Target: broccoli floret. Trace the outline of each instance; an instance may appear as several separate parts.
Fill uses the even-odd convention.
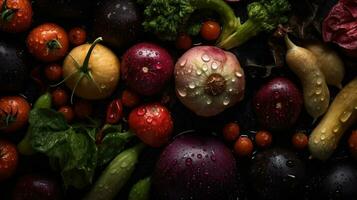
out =
[[[261,0],[258,2],[253,2],[247,6],[249,19],[236,29],[236,31],[228,37],[224,38],[218,42],[217,46],[226,49],[230,49],[238,46],[242,44],[259,33],[263,31],[267,31],[268,32],[273,30],[280,24],[286,23],[289,20],[286,14],[290,9],[290,5],[288,0]]]
[[[143,26],[146,31],[155,33],[157,35],[162,39],[171,41],[175,40],[180,32],[184,32],[191,29],[187,27],[191,14],[197,10],[208,9],[217,12],[221,18],[222,28],[222,32],[217,42],[217,46],[226,49],[230,49],[239,46],[254,36],[263,31],[272,31],[279,24],[286,23],[288,19],[286,13],[291,9],[288,0],[262,0],[248,4],[248,13],[249,19],[243,24],[241,24],[239,18],[236,17],[231,7],[222,0],[147,0],[149,1],[137,0],[145,5]]]

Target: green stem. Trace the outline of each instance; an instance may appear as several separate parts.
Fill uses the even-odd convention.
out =
[[[239,18],[236,17],[234,12],[230,6],[222,0],[191,0],[190,3],[192,5],[198,9],[205,9],[212,10],[216,12],[220,15],[222,23],[222,31],[220,36],[221,37],[217,40],[220,41],[226,38],[234,32],[240,26],[240,22]]]
[[[235,32],[226,38],[225,37],[223,41],[220,41],[217,45],[218,47],[229,50],[230,49],[237,47],[244,43],[254,36],[256,36],[262,29],[260,25],[256,22],[250,19],[247,20],[247,21],[240,26],[239,27]]]
[[[287,48],[288,49],[292,49],[296,47],[296,46],[289,38],[287,33],[284,38]]]
[[[57,49],[61,49],[62,47],[61,43],[56,39],[52,39],[54,40],[49,40],[51,41],[47,42],[47,48],[50,50]]]
[[[92,52],[95,47],[99,42],[103,41],[103,38],[102,37],[98,37],[92,44],[88,52],[82,65],[81,70],[84,73],[88,73],[89,69],[89,63],[90,57],[92,53]]]

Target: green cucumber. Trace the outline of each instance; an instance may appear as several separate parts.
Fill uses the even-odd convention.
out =
[[[149,177],[146,178],[141,180],[136,183],[132,188],[129,194],[128,200],[149,200],[150,196],[151,178]]]

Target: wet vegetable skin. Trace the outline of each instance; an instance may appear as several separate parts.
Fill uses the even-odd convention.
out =
[[[324,160],[328,159],[333,152],[336,148],[340,139],[343,134],[349,127],[357,122],[357,78],[354,79],[340,91],[334,100],[325,116],[314,130],[310,136],[309,143],[309,148],[312,156],[318,159]]]

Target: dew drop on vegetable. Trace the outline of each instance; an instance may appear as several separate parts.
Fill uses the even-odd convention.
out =
[[[312,100],[315,102],[317,102],[317,99],[315,98]]]
[[[206,103],[209,105],[213,102],[212,101],[211,99],[207,99]]]
[[[190,83],[189,86],[190,89],[194,89],[195,88],[195,84],[194,83]]]
[[[203,54],[201,58],[204,62],[209,62],[211,58],[209,58],[211,57],[206,54]]]
[[[223,105],[225,105],[225,106],[229,104],[230,103],[230,99],[227,97],[225,97],[223,101]]]
[[[191,166],[192,164],[192,159],[191,158],[187,158],[185,161],[185,162],[187,166]]]
[[[123,163],[122,162],[120,166],[122,167],[120,168],[124,168],[128,167],[128,162],[124,162]]]
[[[202,154],[197,154],[197,158],[201,159],[202,158]]]
[[[207,71],[208,69],[208,65],[206,64],[205,63],[202,67],[203,72],[204,71]]]
[[[357,106],[355,106],[354,109],[357,110]]]
[[[333,130],[334,133],[337,133],[339,130],[339,126],[336,126]]]
[[[179,65],[182,67],[184,67],[186,65],[187,61],[186,59],[182,61],[181,61]]]
[[[321,88],[317,88],[315,94],[318,95],[322,93],[322,89]]]
[[[340,119],[340,120],[343,124],[344,123],[351,117],[352,113],[353,112],[345,111],[341,114]]]
[[[325,99],[323,97],[319,100],[321,101],[324,101]]]
[[[149,70],[148,67],[143,67],[142,70],[144,73],[148,73]]]
[[[290,168],[294,167],[295,165],[293,161],[292,160],[288,160],[287,162],[286,160],[286,166]]]
[[[320,79],[317,79],[316,83],[318,84],[316,85],[321,85],[322,83],[322,79],[318,78]]]
[[[146,119],[147,123],[152,123],[153,119],[154,118],[149,117]]]
[[[137,115],[142,116],[146,113],[146,109],[144,108],[139,108],[137,111]]]
[[[321,131],[321,133],[326,133],[326,128],[323,128]]]
[[[202,72],[199,68],[196,72],[196,73],[199,77],[202,73]]]
[[[211,160],[215,162],[216,160],[216,159],[215,155],[211,155],[210,158]]]
[[[325,140],[326,136],[327,135],[321,135],[320,137],[321,141]]]
[[[241,73],[237,71],[236,73],[235,71],[235,75],[240,78],[241,77],[243,76],[242,73]]]
[[[234,90],[231,88],[230,87],[228,91],[231,92]]]
[[[237,79],[233,78],[231,80],[233,83],[237,81],[235,80]]]
[[[182,97],[186,97],[187,95],[187,93],[185,89],[180,89],[178,88],[177,90],[178,94]]]
[[[215,70],[219,67],[219,64],[216,62],[212,62],[211,67],[214,71]]]
[[[319,140],[317,139],[316,138],[313,142],[316,144],[318,144]]]

